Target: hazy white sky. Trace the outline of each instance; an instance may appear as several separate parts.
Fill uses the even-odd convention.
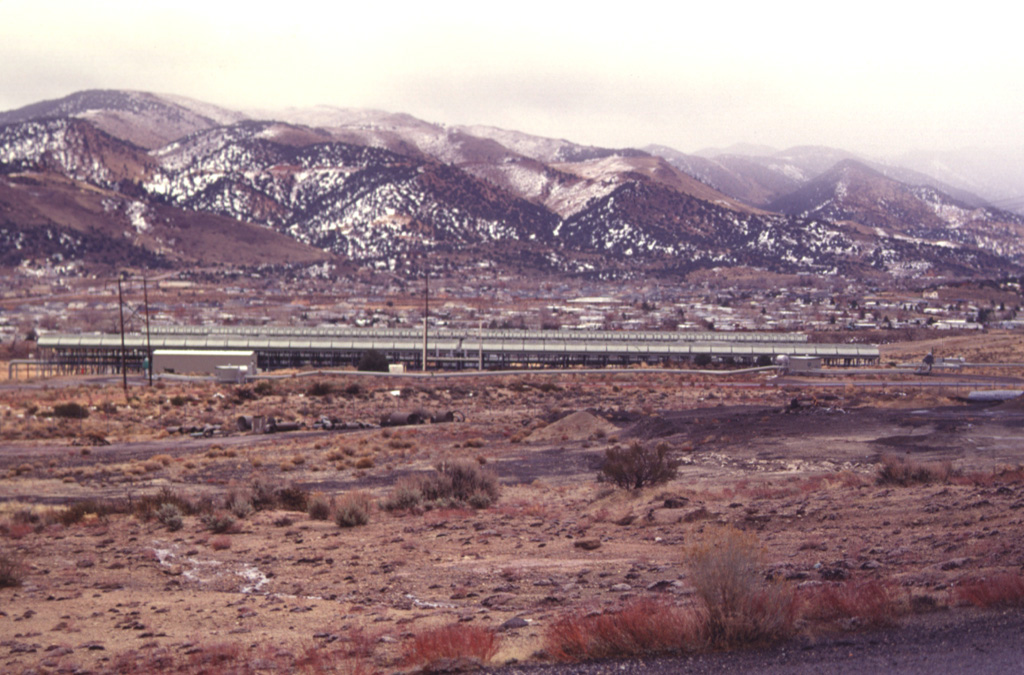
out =
[[[0,111],[90,88],[127,88],[184,95],[228,107],[280,107],[318,104],[386,109],[445,124],[487,124],[603,146],[665,144],[687,152],[744,141],[778,147],[818,144],[883,155],[913,148],[941,149],[1020,143],[1024,112],[1024,50],[1019,49],[1020,11],[1011,4],[982,1],[945,10],[938,3],[714,2],[676,4],[638,0],[606,4],[528,0],[516,3],[371,1],[334,3],[304,0],[267,2],[0,0]]]

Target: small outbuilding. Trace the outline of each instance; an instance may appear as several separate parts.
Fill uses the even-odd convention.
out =
[[[223,351],[201,350],[153,350],[153,373],[194,374],[217,375],[219,368],[228,367],[240,368],[245,366],[247,375],[254,375],[257,371],[257,357],[255,351]]]
[[[803,355],[790,355],[787,363],[785,367],[788,373],[811,373],[820,371],[822,367],[822,357]]]

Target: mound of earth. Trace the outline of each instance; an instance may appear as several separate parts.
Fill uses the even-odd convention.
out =
[[[547,426],[537,430],[530,434],[526,440],[533,442],[543,442],[564,440],[571,441],[584,440],[617,432],[618,428],[610,422],[585,411],[577,411]]]
[[[1010,410],[1024,410],[1024,395],[1006,400],[998,405],[999,409]]]

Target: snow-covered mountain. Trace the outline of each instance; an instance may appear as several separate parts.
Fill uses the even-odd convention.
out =
[[[245,119],[244,114],[223,109],[213,105],[178,96],[153,94],[145,92],[113,90],[89,90],[70,95],[61,99],[39,102],[14,111],[0,112],[0,125],[49,118],[77,118],[92,122],[98,129],[146,149],[156,148],[187,134],[200,130]]]
[[[892,163],[938,179],[945,184],[980,196],[993,206],[1024,213],[1024,145],[1010,145],[1004,148],[992,149],[971,148],[955,151],[936,152],[916,151],[893,159]]]
[[[844,160],[794,192],[778,199],[769,205],[770,209],[802,218],[817,217],[836,222],[848,221],[876,229],[879,235],[902,237],[913,241],[955,248],[974,247],[1002,256],[1019,259],[1024,255],[1024,216],[990,207],[978,206],[959,201],[928,185],[909,185],[893,179],[855,160]]]
[[[949,196],[922,181],[911,186],[854,161],[849,152],[809,147],[762,155],[690,156],[666,148],[604,149],[482,126],[444,127],[401,114],[324,107],[240,113],[185,99],[138,92],[92,91],[0,114],[0,237],[17,238],[27,256],[42,227],[55,236],[101,237],[106,230],[91,224],[102,210],[114,224],[112,258],[145,254],[171,264],[203,259],[210,249],[196,244],[209,229],[226,241],[236,234],[247,239],[246,260],[260,255],[252,242],[290,241],[265,252],[269,260],[281,251],[289,261],[315,260],[326,254],[390,270],[429,258],[431,264],[455,266],[467,260],[514,261],[571,272],[608,276],[649,272],[679,273],[700,268],[741,266],[793,272],[904,274],[930,270],[939,274],[971,275],[1016,268],[1023,259],[1019,223],[1002,212]],[[849,190],[860,199],[836,199],[837,185],[859,185],[835,172],[872,176],[870,184],[887,188]],[[36,247],[35,256],[75,256],[73,248]],[[46,209],[46,195],[62,200],[66,209]],[[71,198],[92,193],[94,200]]]

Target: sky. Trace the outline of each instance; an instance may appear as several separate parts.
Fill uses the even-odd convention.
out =
[[[877,156],[892,156],[911,149],[940,150],[1020,144],[1024,113],[1024,50],[1019,49],[1019,22],[1007,14],[1013,6],[984,0],[948,10],[918,2],[746,2],[656,3],[643,0],[607,3],[522,0],[515,3],[451,2],[254,2],[0,0],[0,111],[93,88],[135,89],[190,97],[231,108],[297,107],[317,104],[402,112],[442,124],[484,124],[607,147],[666,145],[685,152],[746,142],[780,148],[798,145],[825,145]]]

